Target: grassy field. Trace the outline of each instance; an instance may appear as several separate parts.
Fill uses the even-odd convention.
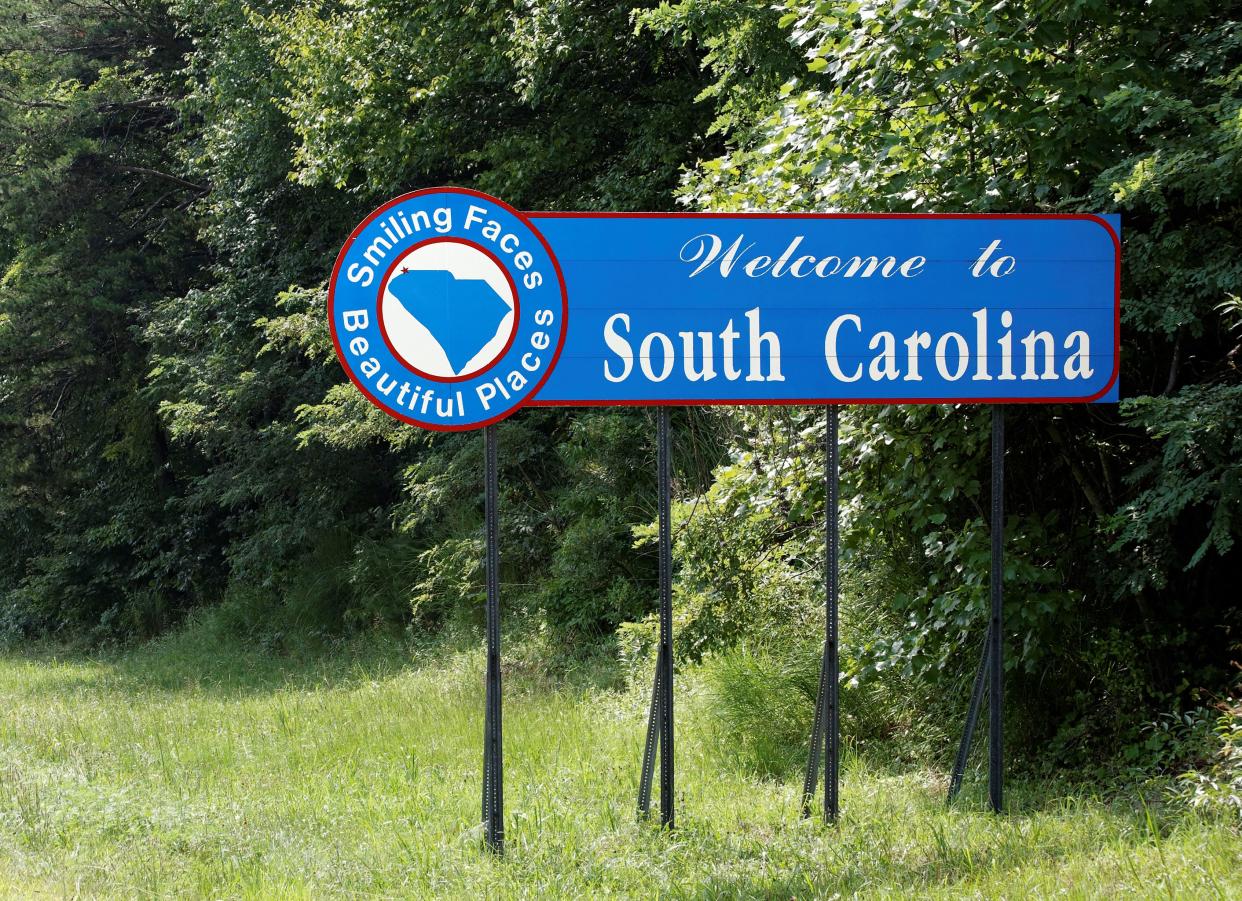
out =
[[[507,678],[505,704],[508,856],[498,861],[480,849],[479,817],[482,655],[470,649],[419,654],[377,642],[301,659],[275,656],[214,640],[200,628],[124,655],[84,658],[43,649],[0,656],[0,893],[14,897],[539,897],[800,898],[862,895],[881,897],[1111,896],[1242,897],[1242,841],[1236,831],[1132,798],[1103,800],[1045,785],[1010,784],[1011,814],[998,818],[983,812],[982,785],[969,785],[957,809],[944,809],[942,772],[882,771],[848,759],[842,780],[843,820],[836,830],[798,818],[796,781],[762,781],[739,771],[713,736],[693,672],[679,682],[679,827],[672,835],[635,822],[634,804],[645,697],[598,688],[585,676],[554,685],[517,665]]]

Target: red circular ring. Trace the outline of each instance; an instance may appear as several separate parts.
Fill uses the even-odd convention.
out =
[[[490,370],[507,354],[515,339],[520,326],[520,303],[516,283],[500,259],[485,247],[471,240],[450,236],[440,236],[426,239],[412,246],[390,265],[382,277],[377,300],[377,317],[380,333],[386,345],[398,362],[419,376],[433,381],[450,383],[470,380]],[[413,365],[399,353],[386,328],[383,309],[385,292],[392,274],[399,263],[421,247],[437,243],[455,243],[472,247],[487,256],[505,276],[510,288],[513,305],[513,320],[508,339],[500,352],[485,366],[463,375],[451,376],[438,376],[424,371]]]

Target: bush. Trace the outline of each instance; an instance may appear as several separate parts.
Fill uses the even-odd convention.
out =
[[[762,642],[747,642],[709,658],[704,666],[709,692],[708,712],[717,727],[717,750],[745,768],[765,777],[786,777],[806,765],[817,695],[823,647],[818,629],[800,634],[787,633]],[[945,758],[955,738],[944,726],[958,720],[928,714],[951,706],[965,713],[965,700],[953,692],[936,699],[929,696],[922,684],[893,670],[881,673],[864,670],[856,638],[845,632],[839,647],[841,680],[839,684],[840,735],[843,754],[863,755],[880,763],[917,761],[925,765]]]
[[[1202,768],[1182,774],[1175,795],[1192,809],[1229,818],[1242,827],[1242,698],[1235,697],[1220,705],[1221,711],[1216,723],[1212,741],[1213,747],[1207,763]]]
[[[718,751],[761,776],[780,778],[805,765],[818,687],[820,650],[808,641],[779,650],[741,645],[710,661],[706,671],[710,688],[710,712],[719,729]]]

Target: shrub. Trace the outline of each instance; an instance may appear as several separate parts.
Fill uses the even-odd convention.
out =
[[[1235,697],[1220,705],[1221,712],[1216,721],[1211,755],[1206,766],[1181,775],[1176,793],[1177,797],[1193,809],[1230,818],[1242,827],[1242,698]]]

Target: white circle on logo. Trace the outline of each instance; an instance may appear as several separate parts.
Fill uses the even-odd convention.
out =
[[[504,353],[512,339],[517,326],[515,288],[498,261],[475,244],[452,238],[442,238],[418,244],[394,263],[381,289],[380,305],[382,333],[391,350],[409,367],[432,378],[454,380],[469,378],[488,368]]]

